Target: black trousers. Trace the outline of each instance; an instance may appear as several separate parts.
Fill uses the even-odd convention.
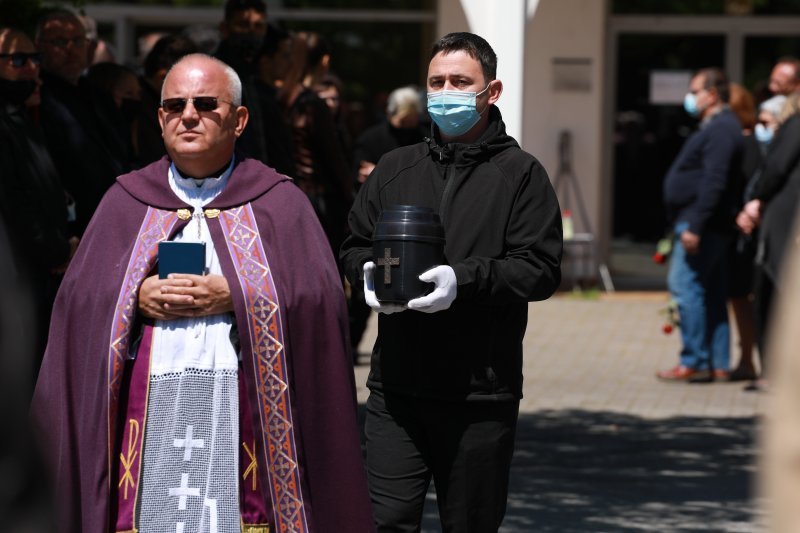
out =
[[[769,366],[767,342],[771,324],[773,305],[775,298],[775,286],[772,278],[764,269],[762,265],[756,265],[754,279],[754,315],[756,339],[760,359],[761,375],[768,378],[768,370]]]
[[[498,531],[505,514],[509,477],[519,405],[519,401],[497,402],[452,402],[416,399],[404,395],[388,394],[372,391],[367,401],[365,427],[369,486],[378,532],[419,532],[426,493],[432,478],[435,484],[442,531],[447,532],[489,533]]]

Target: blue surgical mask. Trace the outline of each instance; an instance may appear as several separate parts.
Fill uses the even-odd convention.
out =
[[[695,117],[699,116],[700,112],[697,106],[697,100],[695,95],[691,93],[687,93],[684,98],[683,105],[684,109],[690,116]]]
[[[467,91],[449,90],[427,93],[427,110],[432,120],[439,128],[442,133],[448,136],[455,137],[465,134],[479,121],[481,115],[476,109],[476,97],[489,89],[489,83],[486,88],[479,93]]]
[[[759,143],[765,144],[769,144],[772,140],[774,136],[774,130],[768,127],[761,123],[757,123],[754,129],[754,133],[755,137]]]

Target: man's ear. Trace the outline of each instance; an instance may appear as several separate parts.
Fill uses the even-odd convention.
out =
[[[708,89],[708,92],[714,96],[714,102],[717,103],[721,102],[720,96],[718,91],[717,90],[717,89],[712,87]]]
[[[495,78],[491,83],[488,89],[488,104],[491,105],[495,103],[500,97],[502,93],[503,89],[503,84],[501,80]]]
[[[163,109],[164,108],[159,107],[158,110],[158,118],[159,124],[161,128],[161,133],[163,139],[165,129],[166,115]]]
[[[249,112],[247,108],[243,106],[238,106],[235,113],[236,121],[236,125],[234,130],[237,138],[240,137],[244,130],[249,119]]]

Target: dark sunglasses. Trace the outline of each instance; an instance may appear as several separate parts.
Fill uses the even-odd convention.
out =
[[[227,103],[233,105],[231,102],[227,102],[220,100],[216,97],[206,96],[200,96],[192,98],[171,98],[165,99],[161,102],[161,106],[164,111],[168,113],[182,113],[189,102],[192,102],[195,108],[199,112],[207,112],[212,111],[218,108],[219,103]]]
[[[35,52],[30,53],[19,52],[0,54],[0,58],[11,58],[11,63],[14,68],[23,68],[29,60],[35,65],[38,66],[41,62],[41,58],[40,54]]]

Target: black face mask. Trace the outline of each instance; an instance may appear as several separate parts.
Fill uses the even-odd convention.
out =
[[[26,100],[32,95],[36,88],[36,80],[18,80],[14,81],[0,78],[0,95],[14,105],[23,105]]]
[[[127,98],[123,98],[121,102],[120,108],[120,112],[125,119],[130,123],[132,123],[140,112],[142,106],[140,100],[131,99]]]
[[[263,36],[253,33],[231,33],[227,40],[231,50],[240,56],[242,60],[248,63],[252,62],[261,48],[264,40]]]

